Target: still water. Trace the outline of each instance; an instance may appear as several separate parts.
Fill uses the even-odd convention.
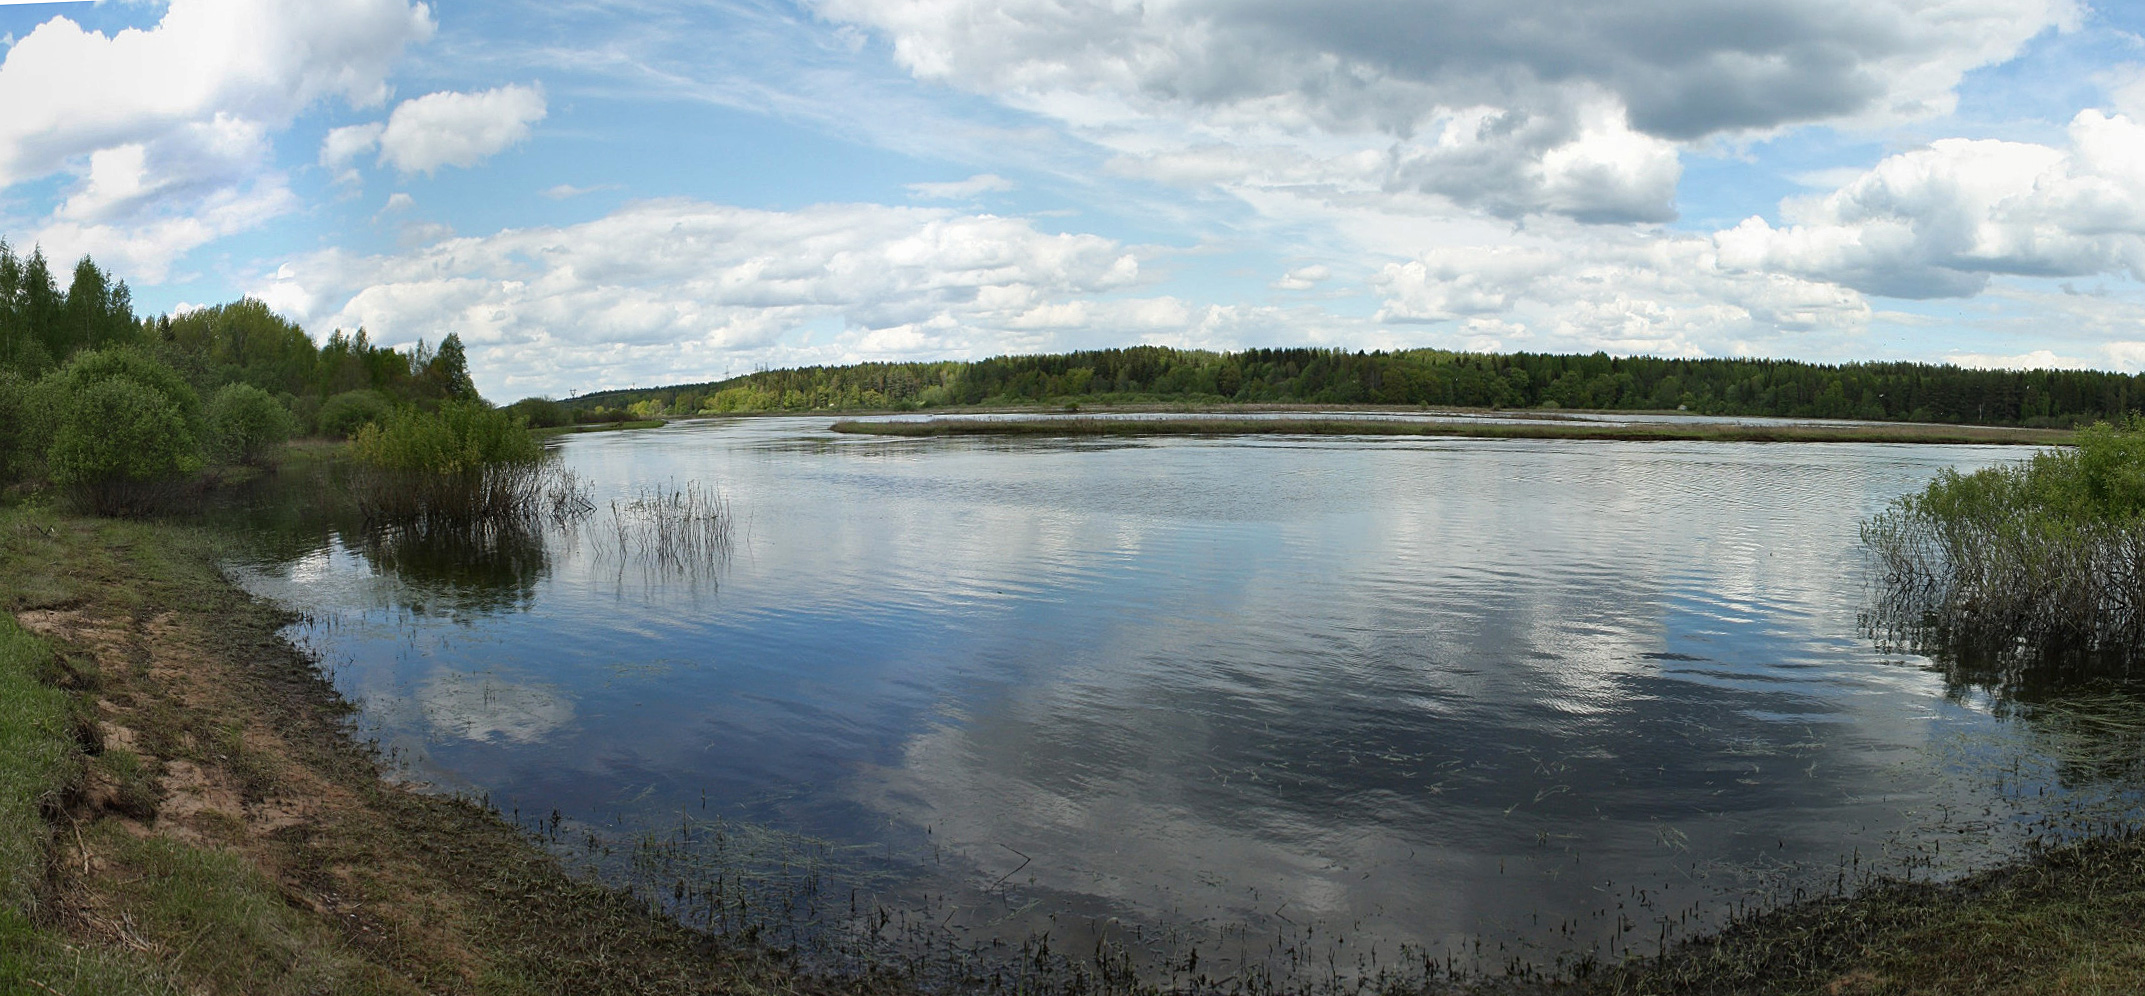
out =
[[[598,505],[637,488],[698,482],[721,490],[736,517],[733,554],[719,570],[664,571],[628,562],[575,535],[446,557],[386,552],[323,526],[231,570],[249,588],[306,614],[292,636],[314,647],[408,777],[478,796],[560,841],[626,842],[707,819],[816,845],[835,878],[977,940],[1041,931],[1200,943],[1257,962],[1266,939],[1314,937],[1354,959],[1373,948],[1550,962],[1560,953],[1646,951],[1747,903],[1829,890],[1872,868],[1945,875],[2015,848],[2058,799],[2129,806],[2127,771],[2083,773],[2031,708],[1947,679],[1919,656],[1878,648],[1859,626],[1869,597],[1857,521],[1946,468],[1970,469],[2025,455],[2012,448],[1428,439],[890,440],[832,435],[827,418],[712,421],[561,439],[561,460],[596,484]]]

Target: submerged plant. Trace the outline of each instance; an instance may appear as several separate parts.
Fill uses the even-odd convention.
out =
[[[2145,421],[2134,419],[2119,428],[2103,424],[2078,432],[2073,448],[2045,451],[2026,461],[1964,474],[1946,470],[1920,493],[1904,496],[1862,525],[1862,537],[1882,568],[1885,586],[1877,613],[1893,632],[1914,631],[1945,646],[1978,647],[2005,657],[2017,652],[2078,651],[2132,658],[2145,648]]]

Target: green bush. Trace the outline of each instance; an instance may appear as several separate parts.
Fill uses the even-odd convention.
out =
[[[509,406],[509,410],[523,418],[529,428],[550,428],[570,425],[573,421],[572,415],[565,407],[552,399],[540,397],[531,397],[520,400]]]
[[[208,405],[207,419],[218,454],[245,464],[256,464],[272,448],[288,439],[293,431],[293,419],[283,405],[267,392],[250,384],[232,383],[220,389]]]
[[[39,380],[30,391],[30,417],[25,421],[33,451],[44,451],[55,442],[56,433],[82,397],[95,385],[116,381],[130,382],[156,395],[178,420],[186,448],[194,447],[207,437],[205,418],[198,394],[177,372],[146,353],[130,347],[80,352],[62,368]]]
[[[393,411],[393,405],[380,394],[369,390],[354,390],[329,397],[320,407],[316,419],[317,431],[324,436],[347,439],[356,436],[361,429],[386,417]]]
[[[448,402],[432,413],[406,406],[359,430],[354,441],[355,456],[362,462],[383,469],[452,475],[495,465],[535,464],[543,459],[543,449],[514,414],[479,402]]]
[[[199,445],[181,412],[164,395],[129,379],[112,379],[94,383],[65,404],[58,415],[46,461],[53,482],[114,497],[141,493],[140,485],[162,482],[200,470]],[[110,511],[113,503],[93,494],[93,504]]]
[[[368,518],[382,522],[419,524],[514,523],[540,514],[561,482],[552,468],[545,467],[545,451],[516,415],[476,401],[450,401],[431,413],[407,406],[360,430],[352,445],[355,457],[366,470],[358,482],[359,502]]]
[[[1963,474],[1945,470],[1921,492],[1904,496],[1863,525],[1863,537],[1878,558],[1889,585],[1884,613],[1920,627],[1927,623],[1944,642],[2030,649],[2078,649],[2145,657],[2145,589],[2139,570],[2145,563],[2145,423],[2134,419],[2120,429],[2101,423],[2079,432],[2072,447],[2045,451],[2026,461]]]

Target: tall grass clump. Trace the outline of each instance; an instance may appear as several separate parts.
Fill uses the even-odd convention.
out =
[[[546,453],[517,416],[476,401],[455,401],[430,412],[402,407],[360,429],[352,443],[353,455],[363,470],[357,483],[359,505],[368,519],[385,524],[460,525],[535,521],[548,514],[585,513],[593,508],[577,480],[548,466]]]
[[[637,560],[645,566],[671,571],[691,571],[722,566],[731,552],[733,518],[728,501],[713,490],[690,481],[681,488],[674,485],[662,488],[645,487],[630,496],[611,501],[613,543],[620,558]]]
[[[22,629],[10,615],[0,611],[0,908],[27,911],[39,900],[45,878],[48,832],[46,812],[57,808],[78,760],[67,694],[39,680],[52,658],[52,650],[42,639]]]
[[[2145,650],[2145,422],[2134,418],[2120,428],[2101,423],[2078,433],[2071,448],[2045,451],[2026,461],[1963,474],[1946,470],[1920,493],[1904,496],[1862,525],[1862,536],[1882,567],[1886,589],[1883,610],[1949,645],[1967,644],[2010,652],[2082,651],[2133,659]]]

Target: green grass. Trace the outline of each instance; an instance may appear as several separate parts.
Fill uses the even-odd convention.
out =
[[[76,776],[80,756],[72,736],[73,717],[68,695],[41,680],[52,661],[53,649],[43,640],[23,630],[12,615],[0,614],[0,760],[0,836],[0,872],[5,874],[5,906],[16,909],[34,909],[40,902],[48,835],[46,811],[57,806],[60,796]]]
[[[845,420],[831,426],[835,432],[904,437],[972,436],[1105,437],[1264,435],[1403,436],[1649,441],[1935,443],[2060,444],[2072,438],[2068,430],[1912,424],[1872,425],[1844,424],[1761,425],[1694,424],[1682,425],[1573,422],[1529,423],[1490,420],[1440,422],[1406,419],[1252,419],[1206,418],[1105,419],[1069,418],[1061,419],[939,419],[905,422]]]
[[[599,423],[531,429],[529,434],[538,438],[546,438],[560,435],[638,429],[656,428],[667,424],[666,420],[656,419],[608,423]]]

